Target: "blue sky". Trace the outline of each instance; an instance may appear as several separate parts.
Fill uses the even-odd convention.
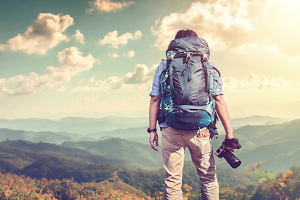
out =
[[[300,105],[299,76],[300,53],[298,36],[300,32],[298,10],[300,6],[298,1],[272,1],[220,0],[202,1],[180,0],[135,0],[130,1],[100,0],[28,1],[12,0],[0,2],[0,107],[2,111],[0,117],[9,119],[34,117],[56,119],[68,116],[94,117],[117,116],[142,117],[148,115],[149,95],[152,77],[156,67],[165,56],[165,49],[179,29],[188,28],[195,30],[199,36],[207,40],[211,50],[211,59],[221,72],[224,82],[224,95],[232,117],[244,117],[256,114],[267,115],[292,119],[299,118]]]

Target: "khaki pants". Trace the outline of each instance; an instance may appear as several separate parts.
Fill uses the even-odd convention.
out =
[[[182,172],[184,161],[184,155],[186,146],[189,148],[191,155],[193,163],[194,163],[201,181],[201,191],[203,200],[219,200],[219,187],[215,171],[216,171],[216,168],[213,155],[211,141],[210,137],[197,138],[197,134],[200,130],[183,130],[175,129],[171,127],[167,127],[162,129],[162,158],[165,170],[164,175],[165,181],[164,200],[182,200]],[[206,130],[206,127],[200,131]]]

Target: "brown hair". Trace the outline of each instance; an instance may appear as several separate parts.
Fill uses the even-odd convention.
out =
[[[175,39],[186,37],[198,37],[197,33],[195,31],[188,29],[184,28],[186,29],[179,30],[176,34]]]

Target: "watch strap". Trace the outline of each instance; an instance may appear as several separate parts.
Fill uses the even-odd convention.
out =
[[[156,127],[155,129],[150,129],[150,126],[147,130],[148,133],[154,132],[158,132],[157,131]]]

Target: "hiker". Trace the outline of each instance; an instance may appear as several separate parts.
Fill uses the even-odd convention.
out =
[[[160,63],[155,72],[153,81],[149,111],[149,127],[147,131],[151,134],[149,141],[151,148],[158,152],[158,136],[156,127],[157,119],[162,135],[162,159],[164,167],[164,176],[165,182],[164,199],[173,200],[182,199],[182,172],[184,161],[184,156],[185,148],[188,147],[190,151],[193,163],[194,163],[201,181],[201,191],[203,200],[215,200],[219,199],[219,187],[216,175],[216,169],[211,142],[212,137],[216,138],[217,134],[215,125],[218,115],[226,132],[225,138],[229,139],[233,139],[233,132],[230,121],[228,110],[223,96],[221,75],[213,63],[208,60],[210,53],[208,46],[205,40],[198,38],[197,33],[188,29],[178,30],[174,40],[170,44],[166,53],[167,60]],[[229,151],[234,151],[234,148],[228,148]]]

